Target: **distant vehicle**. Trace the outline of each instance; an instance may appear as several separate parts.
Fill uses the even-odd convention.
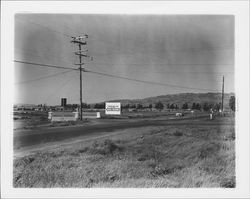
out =
[[[183,117],[185,115],[182,113],[176,113],[176,115],[174,116],[179,117]]]

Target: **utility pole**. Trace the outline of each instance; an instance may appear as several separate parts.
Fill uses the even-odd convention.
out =
[[[82,51],[82,46],[86,46],[87,44],[88,43],[84,40],[88,38],[88,35],[85,34],[84,36],[74,37],[72,37],[72,41],[71,42],[78,45],[79,51],[74,53],[76,54],[75,55],[79,56],[79,63],[74,65],[79,65],[80,77],[80,120],[82,120],[82,72],[84,72],[84,68],[82,66],[85,64],[82,61],[82,57],[89,57],[85,54],[82,54],[87,52],[87,49],[86,49]]]
[[[224,106],[223,108],[224,98],[224,76],[223,76],[222,89],[222,102],[221,100],[222,108],[222,113],[224,108]]]

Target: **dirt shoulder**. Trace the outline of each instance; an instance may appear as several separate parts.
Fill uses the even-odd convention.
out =
[[[183,126],[204,125],[208,126],[219,125],[234,125],[234,120],[230,119],[223,118],[219,118],[216,120],[211,121],[206,118],[200,118],[192,119],[178,119],[167,121],[165,119],[159,120],[150,121],[146,120],[122,121],[103,120],[98,123],[88,123],[87,125],[73,126],[63,127],[45,128],[42,130],[39,129],[35,131],[31,130],[20,132],[16,132],[16,136],[14,139],[14,156],[19,157],[36,152],[40,150],[46,150],[81,142],[85,141],[89,141],[97,139],[102,138],[113,136],[125,133],[132,131],[136,131],[136,129],[147,128],[159,127],[164,126],[169,126],[168,129],[176,125]]]

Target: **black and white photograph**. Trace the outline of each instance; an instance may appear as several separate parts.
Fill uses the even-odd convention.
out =
[[[213,188],[225,190],[233,190],[237,188],[237,142],[242,132],[238,132],[237,124],[238,98],[236,86],[236,18],[234,14],[179,14],[161,14],[86,13],[16,12],[13,16],[13,97],[11,106],[12,118],[12,188],[82,188],[86,189],[101,188],[172,188],[176,190],[186,188]]]
[[[183,15],[161,16],[108,15],[16,14],[15,19],[15,80],[14,129],[14,167],[13,186],[18,187],[226,187],[235,188],[235,124],[234,117],[235,105],[234,82],[234,16]]]

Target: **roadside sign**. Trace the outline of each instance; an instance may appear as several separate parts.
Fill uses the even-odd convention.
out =
[[[121,103],[119,102],[106,102],[105,105],[105,114],[110,115],[120,115],[121,113]]]

